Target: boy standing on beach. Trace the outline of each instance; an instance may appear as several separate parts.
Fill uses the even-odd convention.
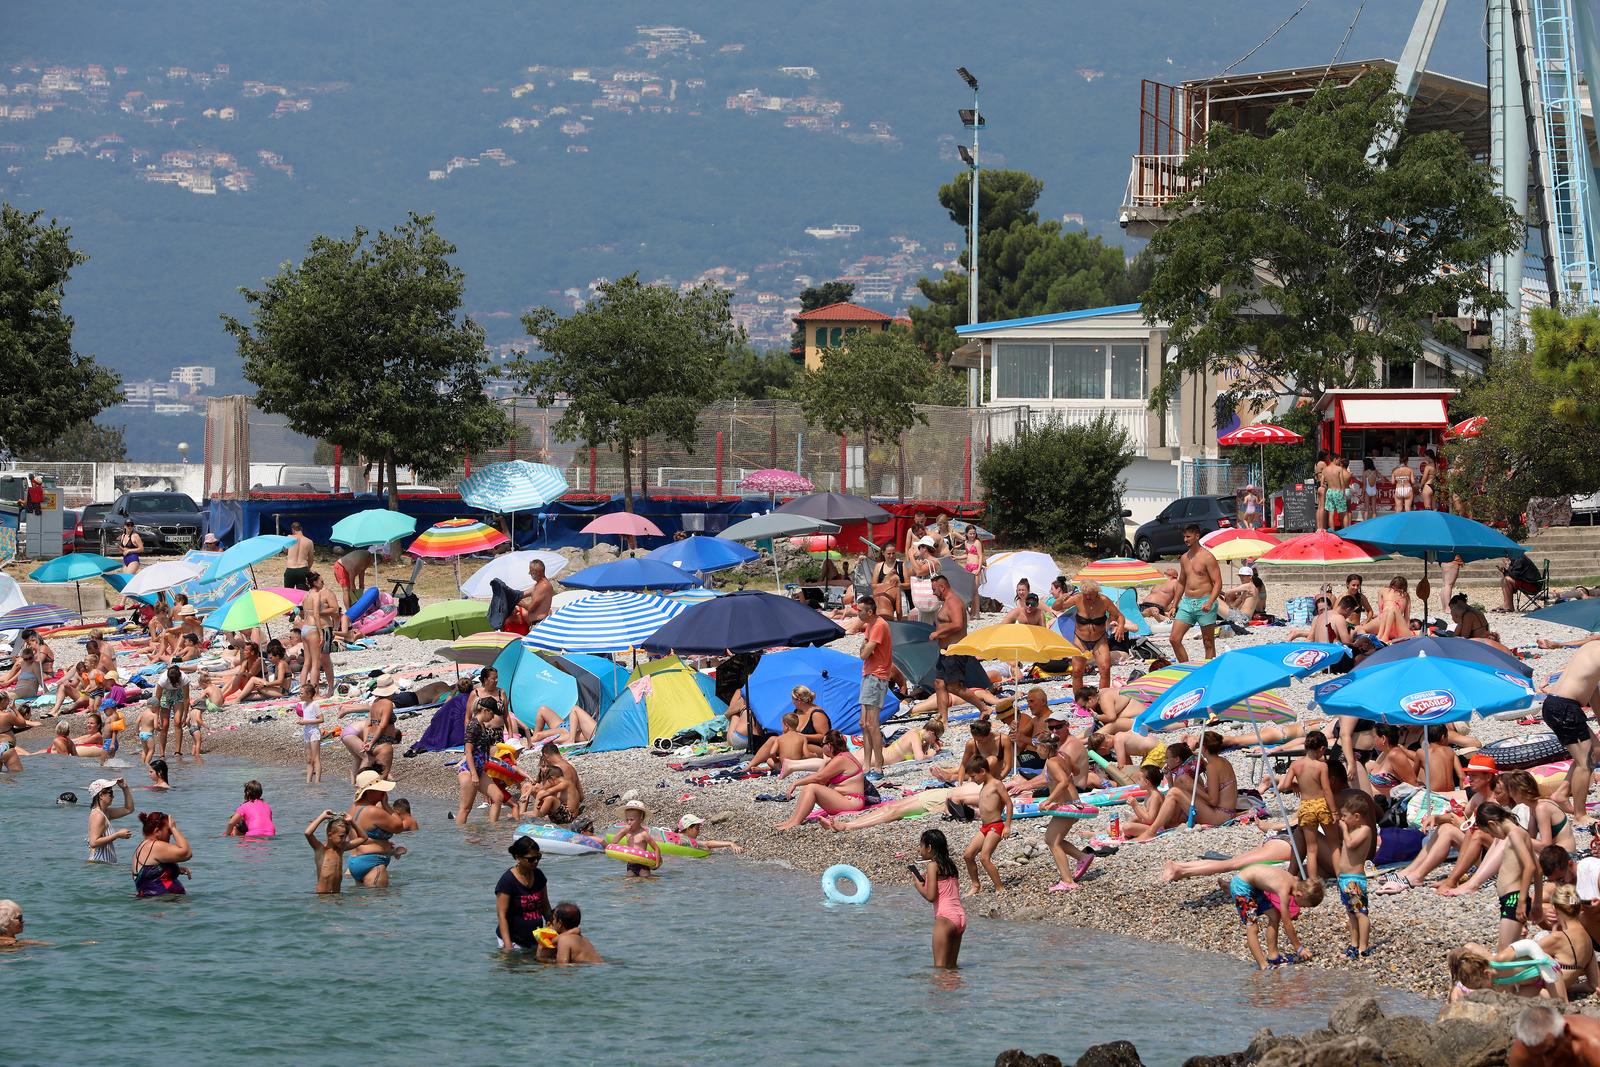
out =
[[[1307,879],[1297,880],[1289,869],[1266,864],[1252,864],[1235,873],[1229,880],[1217,883],[1232,896],[1241,921],[1246,929],[1246,944],[1252,958],[1262,971],[1282,961],[1278,953],[1279,929],[1281,925],[1294,951],[1294,960],[1308,960],[1311,956],[1301,945],[1288,911],[1296,904],[1306,909],[1320,904],[1324,895],[1321,883]],[[1268,920],[1267,955],[1263,953],[1257,921],[1263,917]]]
[[[1307,731],[1304,740],[1305,753],[1292,764],[1287,774],[1286,791],[1297,793],[1302,796],[1293,833],[1301,854],[1307,857],[1307,881],[1318,882],[1316,842],[1312,836],[1322,829],[1334,847],[1338,846],[1338,828],[1333,813],[1337,806],[1327,768],[1327,738],[1320,730]]]
[[[992,857],[998,845],[1008,832],[1013,812],[1011,797],[991,771],[989,761],[980,754],[972,754],[963,764],[966,778],[981,787],[977,805],[981,828],[964,849],[964,858],[975,891],[982,892],[979,863],[987,871],[996,894],[1002,891],[1000,875]]]
[[[1370,952],[1370,920],[1368,912],[1368,890],[1365,867],[1372,854],[1375,840],[1375,822],[1369,809],[1373,803],[1367,795],[1358,791],[1348,791],[1339,809],[1342,838],[1334,854],[1335,871],[1341,900],[1347,912],[1347,924],[1351,943],[1346,950],[1346,956],[1351,959],[1368,956]]]

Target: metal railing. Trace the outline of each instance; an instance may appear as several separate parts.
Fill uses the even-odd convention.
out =
[[[1185,155],[1147,155],[1133,155],[1128,183],[1124,197],[1124,205],[1134,207],[1159,207],[1190,192],[1200,184],[1199,180],[1179,173],[1186,159]]]

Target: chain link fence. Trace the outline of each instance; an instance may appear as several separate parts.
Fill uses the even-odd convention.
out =
[[[809,425],[799,407],[793,402],[740,400],[713,405],[702,412],[690,446],[659,435],[635,443],[631,450],[631,476],[635,491],[660,496],[737,496],[740,479],[757,470],[773,468],[797,471],[820,489],[902,499],[969,500],[982,495],[977,468],[986,449],[1009,438],[1029,417],[1028,408],[919,407],[923,421],[904,433],[898,441],[874,442],[869,451],[859,435],[832,435]],[[259,412],[247,397],[225,397],[209,402],[205,440],[206,495],[233,496],[250,487],[250,464],[332,464],[332,452],[287,429],[284,418]],[[503,446],[473,454],[460,470],[433,483],[448,491],[471,469],[512,459],[546,463],[563,470],[572,491],[608,495],[623,491],[623,456],[615,448],[560,441],[555,428],[566,411],[563,405],[541,407],[522,397],[502,400],[512,428]],[[366,488],[357,457],[343,454],[342,490]]]

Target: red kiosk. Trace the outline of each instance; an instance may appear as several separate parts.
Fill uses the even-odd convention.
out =
[[[1316,405],[1321,418],[1318,433],[1318,448],[1349,460],[1352,473],[1358,481],[1369,465],[1378,472],[1378,507],[1385,512],[1393,509],[1393,485],[1390,475],[1402,457],[1415,458],[1423,448],[1439,455],[1449,424],[1448,404],[1457,391],[1446,388],[1423,389],[1343,389],[1327,391]]]

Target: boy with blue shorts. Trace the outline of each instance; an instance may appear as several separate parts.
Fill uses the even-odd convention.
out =
[[[1323,889],[1320,883],[1295,878],[1294,872],[1287,868],[1262,863],[1246,866],[1225,882],[1219,879],[1219,884],[1231,895],[1246,932],[1246,944],[1252,958],[1262,971],[1280,963],[1310,960],[1310,954],[1300,944],[1289,912],[1297,904],[1302,907],[1314,907],[1323,900]],[[1287,960],[1277,954],[1280,924],[1295,952]],[[1267,950],[1271,955],[1263,953],[1257,921],[1264,917],[1268,923]]]

